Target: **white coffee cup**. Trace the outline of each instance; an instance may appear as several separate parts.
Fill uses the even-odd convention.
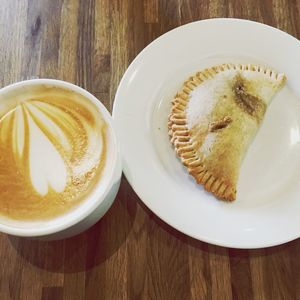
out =
[[[39,85],[47,85],[67,89],[84,96],[86,100],[92,102],[97,108],[99,112],[99,116],[103,118],[107,125],[107,146],[110,151],[107,151],[106,162],[100,179],[96,185],[86,198],[80,202],[77,206],[61,215],[52,219],[35,221],[23,221],[15,220],[4,217],[0,217],[0,231],[8,234],[22,237],[46,239],[46,240],[61,239],[75,235],[87,229],[98,221],[106,212],[114,201],[119,188],[122,170],[120,152],[113,125],[112,117],[103,104],[94,96],[85,90],[73,84],[59,80],[47,79],[34,79],[20,82],[5,87],[0,90],[0,95],[13,91],[21,93],[23,88],[28,88]]]

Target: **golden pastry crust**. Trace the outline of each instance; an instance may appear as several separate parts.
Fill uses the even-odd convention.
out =
[[[268,68],[251,64],[223,64],[200,71],[190,78],[183,84],[182,88],[174,97],[168,123],[169,136],[177,154],[188,171],[195,179],[198,184],[202,184],[206,190],[214,194],[217,198],[228,201],[233,201],[236,197],[236,187],[240,165],[249,145],[253,138],[264,116],[267,107],[273,95],[284,85],[286,78],[284,74],[280,74]],[[203,83],[215,78],[217,74],[223,73],[232,70],[233,79],[224,80],[224,87],[216,97],[218,98],[211,113],[199,119],[194,126],[190,126],[187,112],[192,92]],[[209,148],[205,156],[201,148],[209,134],[214,137],[213,150]]]

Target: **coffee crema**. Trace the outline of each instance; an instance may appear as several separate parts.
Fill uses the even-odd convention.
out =
[[[3,216],[19,220],[31,220],[46,219],[58,216],[69,210],[88,196],[100,178],[106,159],[106,136],[107,126],[96,106],[83,96],[71,90],[54,86],[40,86],[29,86],[21,91],[15,90],[9,93],[0,94],[0,212]]]

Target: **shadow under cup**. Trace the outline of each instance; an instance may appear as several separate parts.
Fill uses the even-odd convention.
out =
[[[59,239],[69,237],[85,230],[98,221],[105,213],[111,205],[119,188],[122,169],[120,154],[111,116],[101,102],[87,91],[73,84],[57,80],[47,79],[34,79],[13,84],[0,90],[0,148],[9,149],[0,159],[0,193],[2,200],[0,207],[0,231],[17,236],[46,239]],[[32,206],[31,212],[36,214],[33,219],[27,216],[22,217],[22,210],[29,202]],[[51,206],[60,210],[58,214],[46,215],[47,209]],[[43,206],[40,215],[33,208]],[[10,190],[8,182],[15,184],[15,188]],[[14,206],[17,200],[20,204]],[[12,176],[16,177],[14,181]],[[9,166],[13,165],[14,169]]]

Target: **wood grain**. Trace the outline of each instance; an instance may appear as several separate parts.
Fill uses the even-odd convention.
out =
[[[30,241],[0,234],[0,299],[194,299],[300,299],[300,239],[274,248],[255,250],[239,250],[222,248],[197,241],[178,232],[161,221],[144,206],[124,178],[117,198],[111,209],[93,228],[78,236],[65,240],[53,242]],[[82,86],[98,97],[111,112],[116,90],[123,73],[137,54],[154,39],[169,30],[195,20],[217,17],[236,17],[254,20],[274,26],[300,38],[300,2],[295,0],[268,0],[264,1],[220,0],[203,1],[191,0],[0,0],[0,87],[27,78],[43,77],[63,79]]]

